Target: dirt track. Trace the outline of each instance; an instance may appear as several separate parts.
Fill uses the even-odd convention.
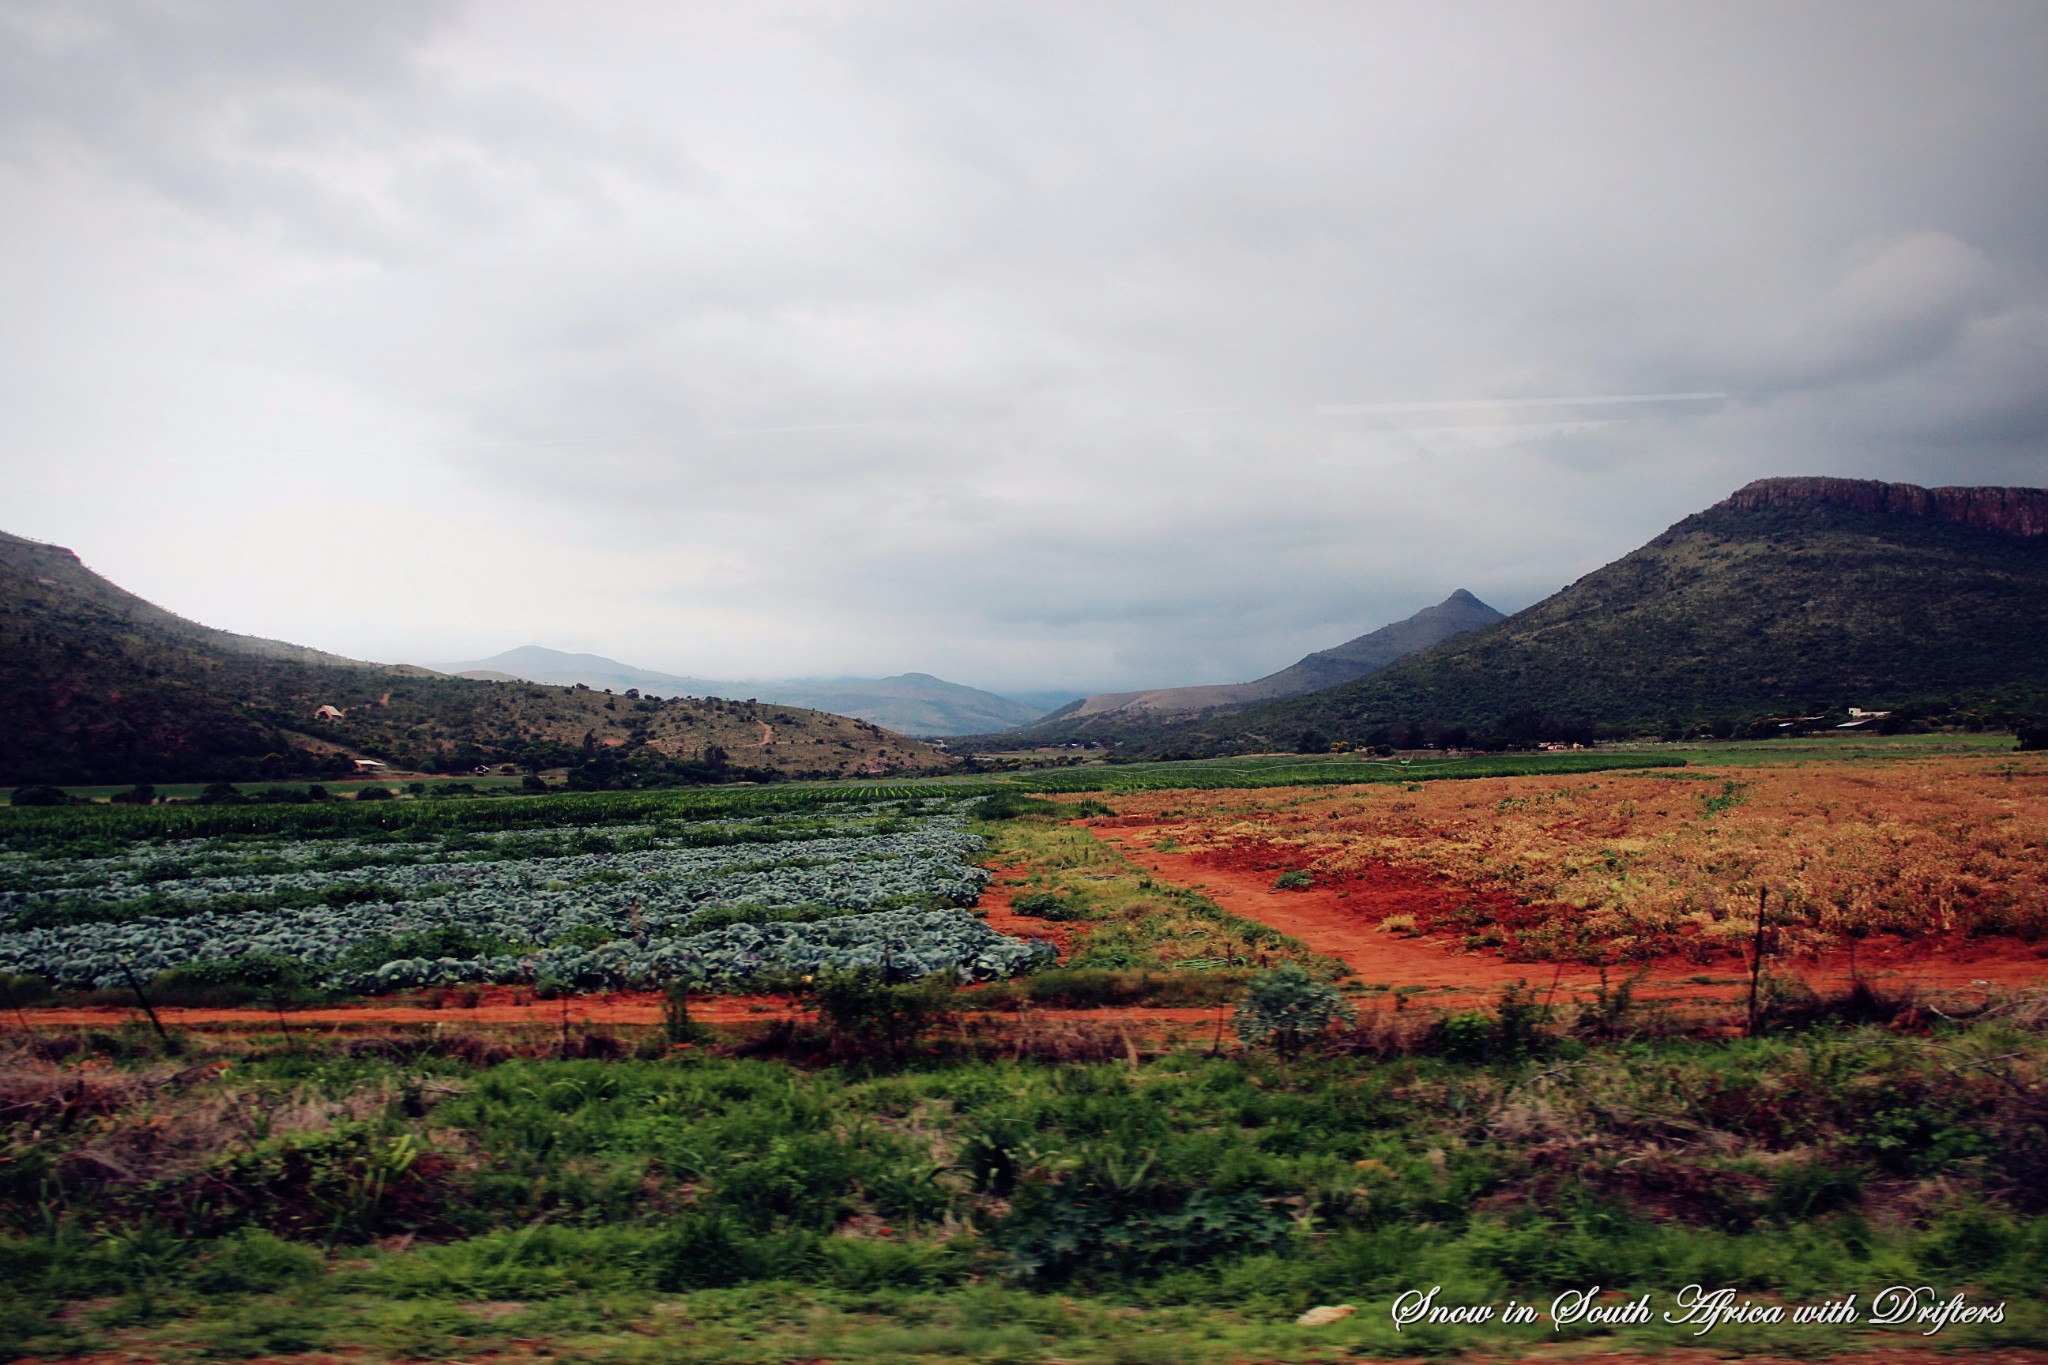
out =
[[[1388,915],[1417,914],[1451,900],[1471,900],[1474,893],[1424,875],[1385,868],[1338,888],[1275,889],[1272,869],[1236,867],[1213,855],[1158,852],[1145,829],[1122,823],[1082,826],[1161,879],[1197,890],[1235,915],[1269,925],[1302,941],[1315,952],[1341,960],[1366,984],[1492,993],[1519,980],[1565,993],[1598,988],[1599,970],[1582,964],[1507,961],[1494,952],[1465,953],[1444,939],[1400,936],[1377,928]],[[2003,939],[1951,939],[1910,942],[1872,940],[1859,949],[1854,971],[1847,952],[1771,963],[1772,971],[1796,973],[1816,988],[1846,988],[1856,973],[1886,986],[1968,992],[1973,988],[2005,991],[2048,984],[2048,947]],[[1655,962],[1638,998],[1730,1000],[1746,993],[1745,965],[1733,959],[1704,966],[1694,960],[1670,959]],[[1634,968],[1609,969],[1610,986]]]

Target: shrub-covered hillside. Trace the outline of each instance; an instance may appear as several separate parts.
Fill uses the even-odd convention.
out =
[[[153,782],[335,774],[351,770],[350,755],[367,755],[404,768],[462,772],[481,762],[555,766],[598,761],[596,774],[619,786],[651,773],[668,780],[714,781],[729,776],[826,776],[942,768],[949,760],[930,747],[847,717],[743,701],[620,697],[584,688],[459,679],[412,667],[359,662],[298,646],[210,629],[163,610],[91,573],[70,550],[0,534],[0,784]],[[343,713],[337,721],[315,718],[323,706]]]

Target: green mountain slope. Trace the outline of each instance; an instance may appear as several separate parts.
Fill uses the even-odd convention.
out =
[[[1841,479],[1760,480],[1534,606],[1498,624],[1429,650],[1357,682],[1215,719],[1201,728],[1203,740],[1234,745],[1288,742],[1308,728],[1345,736],[1391,727],[1494,727],[1515,713],[1611,725],[1644,725],[1860,705],[1870,709],[1983,697],[2029,708],[2048,690],[2048,489],[1938,489]]]
[[[690,764],[688,776],[872,773],[944,766],[946,756],[863,721],[791,707],[615,697],[588,689],[450,678],[421,668],[358,662],[307,648],[215,630],[166,612],[89,571],[70,550],[0,533],[0,784],[197,780],[333,774],[353,770],[353,756],[371,756],[397,767],[457,772],[477,763],[580,764],[597,758],[608,771],[625,761],[631,774]],[[340,719],[318,719],[322,706],[341,711]]]

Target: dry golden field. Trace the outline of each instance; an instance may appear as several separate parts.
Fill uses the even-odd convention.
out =
[[[2048,938],[2048,755],[2008,753],[1988,756],[1606,773],[1574,778],[1521,777],[1312,792],[1286,789],[1152,793],[1121,798],[1119,813],[1159,822],[1152,836],[1222,864],[1310,870],[1317,884],[1340,887],[1392,870],[1433,873],[1472,893],[1472,902],[1411,928],[1461,933],[1473,948],[1498,947],[1515,957],[1628,959],[1676,952],[1704,961],[1738,949],[1754,933],[1760,893],[1776,952],[1816,952],[1877,935],[1907,939],[2007,935],[2033,944]]]

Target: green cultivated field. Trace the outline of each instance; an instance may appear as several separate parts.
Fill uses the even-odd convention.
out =
[[[13,1022],[0,1045],[0,1359],[117,1351],[164,1360],[311,1359],[335,1351],[359,1360],[1227,1362],[1520,1355],[1544,1348],[1820,1357],[1839,1350],[2048,1348],[2048,995],[1927,998],[1869,988],[1827,1000],[1771,984],[1756,1038],[1632,1000],[1627,983],[1554,1008],[1539,986],[1441,1012],[1401,997],[1292,1056],[1238,1043],[1227,1010],[1264,967],[1298,963],[1310,999],[1333,964],[1125,863],[1035,793],[1424,780],[1671,764],[1696,753],[1655,749],[1409,763],[1291,755],[932,780],[402,801],[0,809],[0,951],[14,954],[1,1009],[33,1007],[51,979],[83,992],[128,956],[160,1003],[239,999],[258,1007],[239,1037]],[[820,1018],[709,1034],[678,996],[662,1026],[465,1026],[459,1007],[434,1026],[326,1036],[288,1012],[293,999],[520,976],[551,992],[673,980],[812,989]],[[1858,1323],[1669,1324],[1393,1323],[1396,1297],[1437,1287],[1442,1305],[1536,1305],[1591,1287],[1669,1307],[1694,1283],[1769,1313],[1858,1295]],[[1055,972],[972,917],[977,842],[1035,870],[1015,888],[1019,913],[1088,923],[1078,959]],[[1072,1005],[1150,1003],[1215,1006],[1216,1047],[1160,1052],[1127,1025]],[[1871,1323],[1873,1294],[1918,1285],[1998,1316],[1941,1328]],[[1874,758],[1934,750],[1949,737],[1857,741]],[[1787,749],[1718,744],[1696,756],[1779,758]],[[1326,1326],[1296,1325],[1306,1309],[1353,1307]],[[969,993],[950,981],[1012,976]]]
[[[1652,748],[1414,760],[1365,759],[1353,754],[1247,756],[1179,762],[1100,764],[1014,773],[873,781],[801,782],[522,796],[519,801],[413,800],[358,805],[341,800],[305,805],[161,805],[144,808],[0,808],[0,847],[38,838],[191,837],[229,833],[300,833],[453,828],[510,829],[557,822],[597,823],[653,817],[710,818],[725,814],[815,809],[839,803],[901,800],[940,792],[966,797],[1005,790],[1070,793],[1397,782],[1583,772],[1684,765],[1686,753]],[[517,778],[463,778],[501,798],[518,793]],[[126,787],[68,788],[72,795],[104,800]],[[195,785],[161,791],[185,801],[203,789]],[[329,792],[345,793],[360,785],[400,785],[336,783]],[[245,784],[250,791],[303,784]]]

